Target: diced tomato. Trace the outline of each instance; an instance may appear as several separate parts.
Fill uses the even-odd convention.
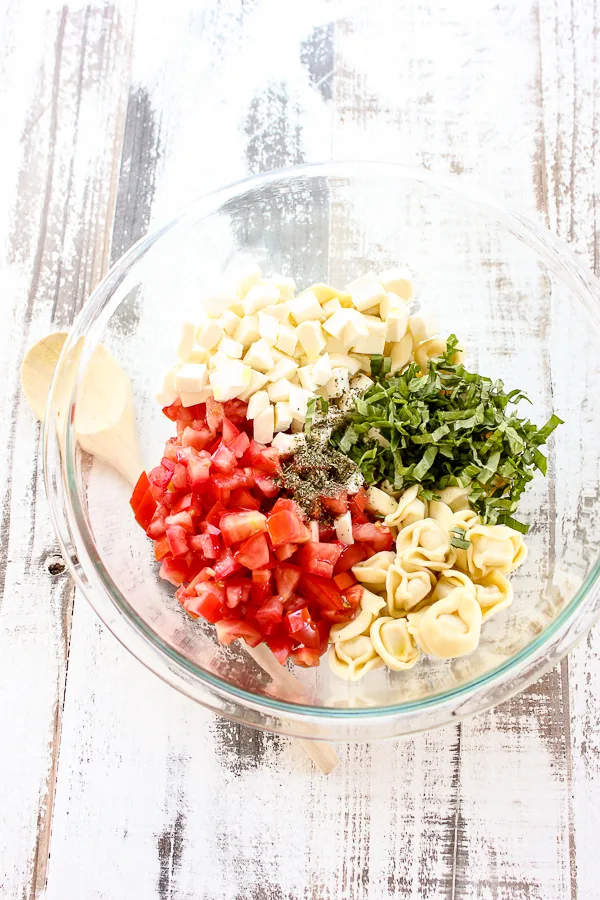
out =
[[[292,647],[292,643],[290,637],[277,635],[278,636],[268,636],[266,640],[267,644],[280,664],[283,666],[289,657]]]
[[[166,530],[166,536],[171,549],[171,555],[175,558],[187,555],[188,549],[186,531],[179,525],[168,526]]]
[[[193,534],[195,530],[192,516],[190,512],[186,510],[184,510],[166,517],[165,522],[167,527],[176,526],[180,526],[188,533]]]
[[[248,488],[253,487],[255,483],[254,475],[251,468],[237,468],[228,473],[216,473],[211,476],[213,483],[220,488],[231,490],[242,488]]]
[[[225,593],[223,588],[213,582],[202,582],[196,586],[196,596],[186,597],[184,600],[183,605],[187,612],[193,615],[201,616],[211,623],[214,624],[220,621],[223,616],[222,606],[225,598]]]
[[[348,571],[335,575],[333,579],[340,592],[342,592],[357,583],[355,577]]]
[[[154,553],[156,561],[161,561],[165,557],[170,554],[170,546],[168,541],[166,537],[164,537],[159,540],[155,541],[154,546]]]
[[[327,543],[335,539],[336,535],[335,529],[333,527],[325,526],[319,523],[319,541]]]
[[[255,458],[252,463],[252,466],[268,474],[279,474],[281,471],[281,467],[277,450],[273,447],[264,447]]]
[[[217,637],[222,644],[228,645],[237,639],[242,638],[252,647],[256,646],[261,642],[262,637],[258,629],[249,623],[240,619],[225,619],[217,622],[216,627]]]
[[[260,470],[253,469],[253,472],[256,484],[262,492],[267,498],[275,497],[279,491],[279,489],[273,478],[268,475],[264,474]]]
[[[174,464],[173,462],[169,468],[162,465],[162,464],[152,469],[148,477],[150,485],[155,489],[153,493],[156,498],[159,499],[167,488],[171,480],[174,468]]]
[[[285,509],[280,509],[279,511],[270,514],[267,520],[267,529],[273,546],[276,547],[288,543],[296,543],[306,539],[306,527],[299,517],[293,511]]]
[[[186,589],[187,593],[191,596],[197,593],[196,589],[199,584],[206,582],[211,582],[214,578],[215,574],[213,569],[207,566],[203,566],[199,571],[192,579]]]
[[[251,494],[250,491],[245,488],[234,488],[232,491],[230,500],[232,507],[236,508],[258,510],[260,507],[260,501]]]
[[[172,515],[184,511],[188,511],[193,515],[198,515],[202,513],[202,506],[199,498],[193,493],[188,493],[183,495],[182,495],[172,507],[171,513]]]
[[[211,459],[211,463],[214,468],[221,472],[230,472],[237,466],[237,461],[233,452],[227,447],[225,443],[221,442],[212,454]]]
[[[233,576],[227,581],[226,588],[226,603],[229,608],[234,608],[243,603],[247,603],[250,597],[252,584],[249,579],[238,576]]]
[[[250,511],[230,512],[225,512],[221,517],[219,526],[221,530],[225,544],[229,545],[243,541],[255,534],[266,531],[266,516],[259,511],[249,510]]]
[[[300,579],[301,570],[295,566],[291,565],[281,565],[275,569],[275,580],[277,588],[277,593],[286,601],[296,589]]]
[[[248,448],[250,443],[250,440],[248,436],[245,432],[240,432],[230,444],[230,448],[238,460],[241,459]]]
[[[177,459],[176,454],[178,446],[177,442],[175,438],[171,438],[166,442],[164,451],[165,455],[161,461],[161,465],[172,470]],[[170,462],[172,466],[167,466],[166,461]]]
[[[223,405],[219,402],[214,400],[214,398],[208,398],[206,402],[206,421],[211,433],[216,434],[220,428],[223,420],[224,412]]]
[[[343,595],[345,602],[349,607],[352,614],[357,608],[363,595],[364,587],[358,583],[344,590]]]
[[[211,443],[213,436],[208,428],[197,430],[187,425],[183,432],[181,439],[183,447],[193,447],[199,451],[204,449]]]
[[[139,525],[145,530],[148,528],[156,510],[157,503],[152,493],[149,480],[145,471],[141,473],[137,482],[130,500],[130,504],[133,510],[135,518]]]
[[[288,600],[284,602],[284,610],[286,614],[288,614],[295,611],[309,606],[309,601],[303,597],[299,595],[292,595]]]
[[[271,595],[271,590],[272,574],[270,569],[257,569],[252,572],[252,581],[251,596],[253,604],[258,606],[264,603]]]
[[[311,667],[319,665],[321,654],[318,649],[310,649],[306,647],[301,647],[291,651],[290,655],[293,662],[302,667]]]
[[[200,535],[190,535],[188,542],[190,549],[201,554],[204,558],[213,560],[218,558],[220,554],[220,542],[218,536],[214,536],[209,534],[202,534]]]
[[[254,614],[254,617],[265,634],[269,634],[282,622],[283,612],[283,604],[281,600],[278,596],[273,596],[265,600],[265,601]]]
[[[378,522],[372,523],[359,524],[353,526],[353,536],[356,541],[361,541],[370,543],[376,552],[390,549],[393,544],[393,535],[388,527]]]
[[[286,543],[274,549],[274,555],[278,561],[283,561],[291,557],[295,553],[298,548],[298,544],[294,543]]]
[[[182,405],[179,396],[171,405],[163,408],[162,409],[163,414],[172,421],[177,421],[179,413],[182,409]]]
[[[235,558],[233,553],[228,546],[223,552],[214,567],[216,576],[219,579],[224,579],[235,572],[240,570],[241,564]]]
[[[156,512],[150,524],[146,530],[147,535],[154,540],[158,540],[164,537],[166,526],[165,516],[161,515],[157,515]]]
[[[231,443],[240,433],[239,429],[224,415],[222,422],[222,433],[224,444],[230,445]]]
[[[181,491],[188,491],[188,468],[180,462],[175,464],[171,479],[171,484],[174,490]],[[191,483],[190,486],[195,487]]]
[[[346,547],[343,551],[334,568],[334,576],[347,571],[367,557],[364,547],[359,542]]]
[[[279,497],[275,502],[270,512],[273,514],[282,510],[287,510],[293,512],[303,523],[307,517],[298,503],[291,499]]]
[[[221,502],[217,501],[210,509],[206,516],[206,522],[214,526],[218,526],[219,520],[220,522],[221,515],[225,508]]]
[[[362,486],[358,491],[351,496],[351,500],[356,506],[359,510],[364,511],[368,504],[368,497],[367,493]]]
[[[337,497],[331,497],[321,496],[320,501],[325,508],[334,515],[337,516],[344,514],[348,509],[348,495],[346,491],[342,491]]]
[[[160,577],[177,586],[181,585],[188,577],[188,567],[185,560],[173,560],[170,556],[163,557],[161,568],[159,572]]]
[[[187,481],[191,489],[195,491],[202,491],[208,486],[210,479],[210,458],[207,453],[207,456],[193,455],[188,458],[187,467]]]
[[[308,542],[302,546],[296,555],[296,560],[298,565],[309,573],[327,578],[332,578],[335,565],[340,557],[342,552],[342,547],[338,542],[332,543]]]
[[[287,631],[295,640],[301,643],[306,647],[313,649],[319,649],[321,642],[321,638],[314,621],[308,608],[304,608],[288,613],[285,617],[284,623]]]
[[[303,571],[300,580],[300,590],[305,597],[318,606],[323,616],[333,621],[342,621],[347,618],[350,610],[350,604],[343,596],[334,583],[332,579],[316,576]]]
[[[237,424],[244,423],[246,418],[247,406],[246,402],[236,398],[225,402],[223,407],[225,416],[232,422]]]
[[[264,533],[258,533],[244,541],[235,555],[237,562],[247,568],[252,570],[260,568],[268,564],[270,558],[268,545],[266,537]]]

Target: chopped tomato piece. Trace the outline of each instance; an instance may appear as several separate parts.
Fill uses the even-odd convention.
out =
[[[208,398],[206,402],[206,421],[209,428],[214,435],[220,428],[223,420],[224,412],[223,405],[219,402],[214,400],[214,398]]]
[[[295,566],[289,565],[281,565],[275,569],[275,579],[278,593],[283,599],[287,600],[297,588],[301,574],[301,570]]]
[[[333,580],[338,588],[342,592],[357,583],[355,577],[348,571],[346,571],[334,576]]]
[[[277,635],[278,636],[268,636],[266,640],[267,644],[280,664],[283,666],[289,657],[292,647],[291,639],[289,637]]]
[[[234,576],[227,581],[226,588],[226,603],[229,608],[234,608],[243,603],[247,603],[250,597],[251,591],[251,584],[250,579]]]
[[[186,532],[180,525],[173,525],[166,528],[166,537],[169,543],[171,550],[171,555],[175,558],[183,556],[187,554],[189,548],[187,543]]]
[[[251,595],[253,604],[258,606],[265,602],[271,595],[272,573],[270,569],[257,569],[252,572],[252,584]]]
[[[188,533],[193,534],[195,530],[192,516],[190,512],[186,510],[184,510],[166,517],[165,522],[167,527],[174,526],[180,526]]]
[[[306,527],[299,517],[293,511],[285,509],[280,509],[279,511],[270,514],[267,521],[267,528],[273,546],[276,547],[288,543],[296,543],[305,539],[306,535]]]
[[[308,542],[299,550],[296,556],[297,564],[309,573],[327,578],[332,578],[335,565],[340,557],[342,552],[342,547],[338,542],[332,543]]]
[[[344,590],[343,595],[346,602],[349,606],[352,612],[356,610],[362,598],[364,587],[358,583]]]
[[[217,501],[210,509],[206,516],[206,522],[216,527],[220,521],[221,515],[225,508],[221,502]]]
[[[211,459],[212,466],[220,472],[230,472],[237,466],[237,461],[233,452],[228,448],[224,442],[221,442],[212,454]]]
[[[191,549],[201,554],[204,558],[212,560],[218,558],[220,554],[220,542],[218,537],[210,534],[202,534],[200,535],[191,535],[188,539],[188,543]]]
[[[393,544],[393,535],[388,527],[378,522],[372,523],[359,524],[353,526],[353,536],[356,541],[361,541],[370,543],[376,552],[384,550],[389,550]]]
[[[268,474],[279,474],[281,471],[281,467],[277,450],[273,447],[264,447],[253,461],[252,465],[256,468]]]
[[[202,510],[200,499],[193,493],[188,493],[183,495],[172,508],[172,514],[184,511],[188,511],[193,515],[197,515],[201,514]]]
[[[270,557],[268,543],[264,533],[258,533],[244,541],[235,555],[236,561],[247,568],[253,570],[266,566],[269,562]]]
[[[239,429],[225,416],[223,416],[222,425],[222,434],[224,443],[228,445],[240,434]]]
[[[282,622],[283,612],[283,604],[281,600],[278,596],[273,596],[265,600],[265,601],[254,614],[256,620],[265,634],[272,633],[276,626]]]
[[[213,482],[217,487],[232,490],[240,488],[248,488],[254,486],[255,483],[254,476],[251,469],[238,468],[228,473],[213,474],[211,477]]]
[[[254,535],[265,531],[267,526],[266,516],[259,511],[249,510],[250,511],[230,512],[225,512],[221,517],[219,526],[221,530],[226,545],[241,542]]]
[[[343,621],[350,614],[350,605],[338,589],[332,579],[316,576],[303,571],[300,580],[300,592],[310,601],[317,604],[323,616],[333,621]]]
[[[342,491],[337,497],[331,497],[321,496],[320,501],[325,508],[334,515],[337,516],[341,515],[348,511],[348,495],[346,491]]]
[[[152,469],[148,477],[149,484],[155,489],[153,492],[157,499],[161,496],[167,488],[171,480],[174,468],[174,463],[167,467],[163,466],[162,464]]]
[[[350,569],[368,556],[364,548],[359,542],[349,546],[343,551],[334,568],[334,574],[337,575]]]
[[[163,414],[172,421],[177,421],[179,413],[183,408],[179,396],[171,405],[163,408],[162,409]]]
[[[166,526],[165,516],[161,515],[157,515],[156,512],[150,524],[146,530],[147,535],[154,540],[158,540],[164,537]]]
[[[295,553],[298,548],[298,544],[294,543],[286,543],[274,549],[274,555],[278,561],[283,561],[291,557]]]
[[[205,449],[210,443],[212,439],[212,434],[208,428],[197,430],[187,425],[183,432],[181,439],[183,447],[193,447],[199,451]]]
[[[188,567],[185,560],[173,560],[170,556],[163,557],[161,568],[159,572],[160,577],[168,581],[176,586],[180,585],[188,578]]]
[[[224,619],[216,623],[217,637],[222,644],[228,645],[237,639],[242,638],[252,647],[256,646],[261,642],[262,637],[258,629],[249,623],[240,619]]]
[[[268,475],[264,474],[258,470],[253,469],[253,472],[256,484],[265,496],[269,498],[276,496],[279,491],[279,489],[273,478]]]
[[[184,464],[177,462],[174,467],[171,479],[171,484],[173,489],[179,491],[187,491],[188,487],[188,470]]]
[[[152,493],[149,480],[146,471],[142,472],[134,489],[130,502],[136,520],[145,531],[147,529],[156,511],[157,503]]]
[[[230,444],[230,448],[238,460],[241,459],[249,446],[250,440],[248,436],[245,432],[240,432]]]
[[[236,508],[258,510],[260,507],[260,501],[251,494],[246,488],[239,487],[232,490],[230,501],[232,506]]]
[[[291,499],[285,498],[278,498],[275,502],[270,512],[273,514],[282,510],[287,510],[292,512],[300,519],[304,522],[307,518],[304,512],[298,503]]]
[[[237,424],[244,423],[246,418],[247,406],[246,402],[236,398],[225,402],[223,407],[225,416],[232,422]]]
[[[184,600],[183,605],[187,612],[193,615],[201,616],[211,623],[214,624],[220,621],[223,616],[222,605],[224,601],[225,597],[224,589],[214,583],[208,582],[203,582],[196,585],[196,596],[186,597]]]
[[[170,546],[168,541],[166,537],[164,537],[159,540],[155,541],[154,546],[154,553],[156,561],[160,561],[170,553]]]
[[[289,612],[285,617],[284,623],[287,631],[295,640],[312,649],[319,649],[321,642],[321,638],[314,621],[308,608],[304,607],[293,612]]]
[[[231,550],[228,546],[223,552],[214,567],[216,576],[217,578],[222,579],[226,578],[241,568],[241,564],[236,560]]]
[[[207,453],[206,456],[202,456],[198,455],[192,455],[188,458],[187,467],[187,479],[190,488],[195,491],[202,491],[208,487],[210,480],[210,458]]]
[[[351,500],[356,506],[359,510],[364,511],[368,504],[368,496],[366,491],[362,486],[356,493],[351,496]]]
[[[291,651],[290,655],[293,662],[297,665],[304,667],[311,667],[319,665],[321,653],[316,649],[310,649],[306,647],[301,647]]]

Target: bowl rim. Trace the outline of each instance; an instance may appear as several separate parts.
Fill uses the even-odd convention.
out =
[[[44,480],[54,529],[69,571],[100,618],[125,648],[161,678],[196,699],[180,678],[168,678],[163,665],[183,671],[188,684],[190,675],[223,698],[236,698],[243,706],[294,717],[324,721],[331,719],[357,722],[390,717],[400,718],[477,696],[481,701],[473,713],[490,706],[489,694],[503,682],[503,694],[491,702],[497,703],[515,693],[512,679],[504,682],[502,677],[512,672],[517,677],[526,665],[535,669],[519,687],[518,691],[556,664],[600,617],[600,608],[588,617],[549,660],[543,652],[570,623],[600,578],[600,557],[596,560],[576,593],[546,629],[520,651],[491,670],[456,687],[403,703],[363,708],[311,706],[245,690],[197,666],[160,638],[135,611],[111,578],[99,555],[81,503],[77,482],[75,461],[76,441],[71,427],[80,379],[108,321],[118,304],[110,301],[134,264],[165,234],[177,226],[207,218],[218,211],[227,201],[267,184],[297,178],[335,177],[360,179],[372,176],[385,176],[420,184],[473,207],[520,239],[545,259],[545,264],[571,288],[600,331],[600,282],[567,245],[542,226],[525,216],[459,187],[460,175],[440,176],[425,169],[375,161],[348,160],[309,163],[261,173],[230,183],[188,203],[181,212],[138,240],[112,267],[95,288],[71,327],[57,366],[48,399],[44,423],[43,450]],[[58,376],[82,337],[84,342],[69,400],[64,446],[58,467],[51,460],[52,447],[58,443],[54,407]],[[154,651],[150,656],[132,647],[134,633]],[[112,606],[120,615],[119,628],[110,612]],[[438,725],[454,719],[450,709]],[[101,589],[105,603],[99,603],[95,589]]]

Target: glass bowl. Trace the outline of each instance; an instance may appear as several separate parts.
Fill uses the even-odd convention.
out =
[[[190,205],[179,217],[137,243],[112,269],[80,313],[64,347],[47,409],[44,450],[46,487],[60,545],[71,572],[101,619],[128,649],[163,680],[218,713],[251,726],[307,738],[361,740],[402,735],[448,723],[504,700],[549,670],[600,616],[599,566],[600,530],[597,502],[600,317],[598,311],[599,283],[552,234],[516,215],[460,192],[457,181],[441,180],[424,171],[377,163],[326,163],[272,172],[229,186]],[[182,319],[198,316],[199,308],[241,256],[256,258],[265,272],[294,276],[300,289],[321,280],[339,287],[362,273],[407,263],[414,273],[415,303],[438,316],[443,334],[455,332],[467,348],[467,365],[527,392],[532,402],[531,419],[541,425],[553,410],[567,422],[550,439],[548,478],[536,477],[519,511],[531,525],[527,563],[513,576],[515,600],[511,608],[484,625],[480,647],[468,656],[449,661],[427,659],[407,673],[376,670],[354,685],[337,679],[324,661],[318,669],[293,669],[299,681],[268,676],[238,644],[221,647],[210,624],[190,619],[175,600],[173,587],[159,578],[151,543],[135,522],[129,506],[131,486],[110,467],[82,451],[72,425],[83,377],[96,346],[104,344],[131,378],[137,432],[145,467],[157,465],[173,426],[162,414],[153,395],[159,375],[173,363]],[[69,383],[65,429],[58,427],[60,384]]]

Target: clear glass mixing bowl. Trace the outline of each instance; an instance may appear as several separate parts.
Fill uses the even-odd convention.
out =
[[[454,182],[439,180],[425,172],[385,164],[327,163],[270,173],[229,186],[192,204],[178,218],[133,246],[99,285],[75,323],[61,357],[47,411],[45,433],[45,477],[53,518],[65,559],[94,609],[123,645],[165,681],[219,713],[248,725],[303,737],[352,740],[396,736],[444,724],[502,701],[542,675],[588,630],[600,614],[599,568],[600,530],[597,503],[600,313],[600,285],[563,244],[525,219],[463,194]],[[131,378],[137,431],[145,467],[156,465],[172,428],[153,398],[158,375],[172,364],[181,322],[187,316],[197,317],[202,301],[241,254],[258,259],[265,271],[294,276],[300,288],[321,280],[340,287],[361,273],[407,262],[414,273],[416,303],[437,314],[444,333],[456,332],[467,349],[468,364],[530,394],[532,419],[541,424],[553,410],[567,421],[550,440],[548,478],[536,477],[520,512],[531,524],[528,562],[514,575],[515,604],[485,625],[479,650],[455,661],[427,660],[406,673],[378,670],[354,685],[337,680],[325,661],[317,670],[294,669],[306,693],[267,676],[237,643],[226,649],[217,642],[212,625],[190,619],[176,602],[172,586],[159,579],[150,541],[136,524],[129,506],[130,485],[110,467],[82,451],[71,425],[84,372],[97,345],[103,342]],[[70,368],[74,374],[64,438],[57,437],[58,382]]]

